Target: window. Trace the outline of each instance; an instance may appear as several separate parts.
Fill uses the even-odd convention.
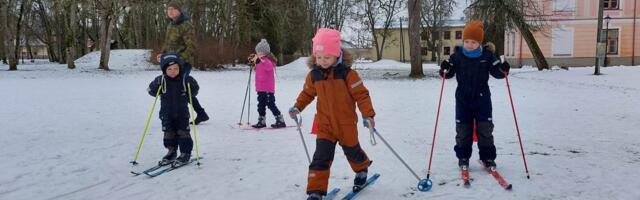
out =
[[[426,47],[422,47],[421,50],[421,55],[424,56],[428,55],[429,49]]]
[[[617,29],[610,29],[606,30],[606,28],[601,35],[601,37],[606,38],[607,48],[607,54],[612,55],[616,55],[618,54],[618,50],[619,40],[618,42],[619,34],[619,30]]]
[[[443,32],[444,36],[443,34],[444,40],[450,40],[451,38],[451,31],[445,31]]]
[[[455,37],[456,40],[462,39],[462,31],[456,31],[455,34],[456,34]]]
[[[618,0],[604,0],[604,9],[609,10],[614,10],[619,9]]]
[[[573,48],[574,44],[573,40],[574,34],[574,29],[572,28],[556,28],[552,29],[552,52],[553,56],[571,56],[573,53]]]
[[[576,6],[575,1],[576,0],[554,0],[554,11],[559,12],[575,11]]]
[[[450,47],[444,47],[443,52],[444,55],[450,55]]]
[[[439,41],[440,36],[440,32],[436,31],[434,31],[432,36],[434,37],[432,38],[437,38]]]

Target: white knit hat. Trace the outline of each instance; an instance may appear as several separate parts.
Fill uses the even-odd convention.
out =
[[[270,48],[269,44],[266,39],[261,39],[261,41],[256,45],[255,49],[256,53],[260,53],[264,55],[266,55],[270,54]]]

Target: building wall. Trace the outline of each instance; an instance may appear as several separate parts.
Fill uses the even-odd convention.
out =
[[[541,50],[551,65],[574,66],[594,65],[596,53],[597,19],[598,0],[573,0],[575,8],[561,11],[554,11],[554,4],[561,0],[553,0],[545,2],[544,9],[544,13],[549,15],[551,28],[542,32],[535,32],[534,36]],[[613,10],[604,10],[604,16],[609,15],[612,19],[609,24],[609,29],[618,29],[618,53],[606,55],[609,58],[617,58],[609,60],[612,63],[617,63],[627,65],[631,65],[631,58],[640,56],[640,19],[640,2],[639,0],[619,0],[619,9]],[[507,41],[505,41],[505,50],[513,49],[513,53],[507,53],[507,57],[519,63],[525,64],[533,57],[526,42],[522,41],[521,35],[517,32],[507,33]],[[559,37],[553,34],[554,29],[570,30],[574,31],[571,38],[573,42],[571,55],[553,55],[553,46],[565,41],[554,41],[554,37]],[[634,25],[634,11],[636,14],[636,21]],[[606,22],[603,22],[603,28],[606,28]],[[590,64],[584,60],[592,60]],[[634,10],[634,1],[636,2],[636,6]],[[636,30],[634,39],[634,26]],[[510,33],[514,35],[509,38]],[[640,64],[635,62],[636,65]]]
[[[402,40],[400,34],[401,32],[399,28],[395,28],[390,30],[391,32],[390,36],[386,39],[384,49],[382,53],[382,59],[387,59],[401,61],[410,61],[410,46],[409,39],[408,28],[404,28],[402,31]],[[456,31],[462,31],[464,27],[449,27],[444,29],[444,31],[450,31],[451,39],[447,40],[443,40],[442,45],[441,53],[440,57],[443,59],[448,59],[449,55],[444,55],[444,47],[450,47],[450,53],[453,53],[454,46],[463,44],[461,39],[456,39]],[[427,54],[422,56],[423,62],[430,62],[432,57],[430,50]],[[375,47],[371,47],[371,56],[375,61],[377,58],[377,56]],[[424,47],[426,46],[426,40],[421,40],[421,46]],[[402,56],[401,48],[405,49],[404,50],[404,60]],[[381,42],[381,37],[377,40]],[[401,41],[403,41],[404,45],[401,45]]]

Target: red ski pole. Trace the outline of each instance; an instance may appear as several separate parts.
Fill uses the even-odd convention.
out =
[[[514,120],[518,138],[524,164],[527,179],[530,179],[530,177],[528,169],[524,151],[520,134],[519,128],[515,111],[514,103],[513,103],[508,76],[508,72],[504,72],[509,98],[512,110]]]
[[[445,82],[445,77],[447,72],[445,72],[442,77],[442,82],[441,87],[438,104],[437,111],[436,119],[435,124],[430,154],[428,165],[427,178],[426,178],[430,183],[431,167],[432,161],[434,148],[435,146],[435,140],[437,132],[438,125],[440,112],[441,105],[443,93]]]

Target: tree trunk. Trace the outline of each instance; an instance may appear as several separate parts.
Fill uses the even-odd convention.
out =
[[[44,40],[41,41],[47,45],[47,51],[49,58],[49,62],[54,62],[58,60],[57,56],[55,52],[55,43],[53,42],[52,29],[50,23],[49,18],[46,13],[45,8],[41,0],[35,0],[38,5],[38,11],[37,11],[41,21],[43,28],[42,26],[44,33]]]
[[[497,26],[497,23],[485,23],[485,27],[487,27],[485,36],[487,36],[485,39],[486,42],[491,42],[495,44],[495,50],[494,54],[498,56],[500,55],[504,55],[504,50],[505,32],[504,27]]]
[[[411,70],[410,77],[416,78],[420,78],[425,76],[424,75],[422,66],[420,32],[421,7],[421,0],[409,0],[409,6],[408,4],[409,14],[409,37],[411,65]]]
[[[18,14],[18,18],[16,22],[15,40],[12,58],[9,63],[10,67],[9,70],[17,70],[18,58],[19,58],[20,50],[20,33],[22,26],[22,21],[27,5],[31,3],[27,0],[23,2],[22,1]]]
[[[115,20],[113,16],[113,5],[112,7],[113,2],[109,1],[105,2],[98,3],[102,5],[100,5],[100,43],[100,47],[101,53],[99,67],[98,69],[109,70],[109,66],[108,66],[110,54],[110,49],[112,30],[113,25],[115,24]]]
[[[519,29],[531,52],[536,63],[538,70],[549,69],[548,63],[547,62],[543,54],[534,37],[532,33],[529,29],[523,29],[521,28]]]
[[[67,60],[67,65],[69,69],[76,69],[75,62],[74,62],[76,58],[75,56],[77,55],[76,51],[77,41],[77,22],[76,18],[77,14],[77,5],[75,0],[71,0],[70,5],[70,10],[69,14],[70,16],[69,20],[70,26],[68,33],[68,37]]]
[[[6,21],[7,15],[7,6],[5,1],[4,0],[0,6],[0,60],[2,60],[2,63],[7,63],[6,48],[5,44],[6,38],[5,40],[6,33],[7,32],[5,32],[8,28],[6,24],[7,20]]]
[[[33,61],[34,63],[34,59],[31,45],[30,42],[31,44],[30,38],[29,36],[25,36],[25,43],[28,56],[28,57],[32,63]]]

